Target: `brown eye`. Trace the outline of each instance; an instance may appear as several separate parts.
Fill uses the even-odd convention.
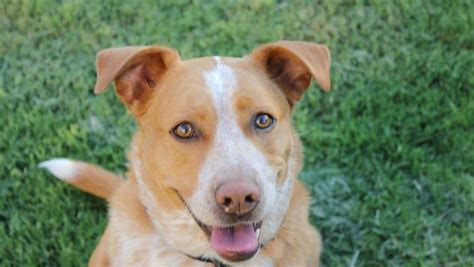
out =
[[[260,114],[258,114],[255,119],[255,127],[258,129],[266,129],[273,125],[275,119],[268,114],[262,113]]]
[[[188,139],[196,136],[196,133],[194,127],[189,123],[187,121],[176,126],[173,130],[173,134],[177,137],[183,139]]]

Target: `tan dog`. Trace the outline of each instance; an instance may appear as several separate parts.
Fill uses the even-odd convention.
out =
[[[114,174],[95,166],[67,159],[53,159],[39,164],[61,179],[95,195],[105,198],[110,202],[110,219],[106,230],[89,262],[92,266],[318,266],[321,243],[318,232],[308,222],[308,195],[297,176],[303,162],[300,142],[292,127],[290,117],[292,108],[309,86],[313,76],[322,89],[330,90],[329,72],[330,62],[329,50],[323,45],[301,42],[281,41],[262,46],[243,58],[210,57],[181,61],[177,51],[161,46],[113,48],[99,52],[97,56],[97,80],[95,92],[100,94],[114,80],[116,93],[136,119],[139,129],[131,143],[129,179],[125,180]]]

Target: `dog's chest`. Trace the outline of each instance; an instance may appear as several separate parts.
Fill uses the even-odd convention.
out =
[[[119,235],[117,245],[115,257],[112,257],[112,266],[117,267],[127,266],[148,267],[173,266],[193,266],[197,267],[212,266],[211,264],[206,264],[206,263],[193,260],[181,253],[171,248],[156,235],[153,234],[149,235],[135,235],[131,233]]]

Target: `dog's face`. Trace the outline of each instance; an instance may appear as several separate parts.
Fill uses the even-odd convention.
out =
[[[325,46],[296,42],[279,42],[259,48],[249,56],[242,58],[212,57],[181,61],[176,51],[161,47],[134,47],[106,50],[97,56],[98,77],[96,91],[102,91],[112,80],[116,81],[117,94],[135,116],[139,125],[139,132],[135,141],[131,159],[136,179],[141,191],[141,198],[157,230],[176,248],[189,255],[219,258],[226,262],[235,262],[249,259],[257,252],[261,244],[273,239],[285,215],[291,194],[293,181],[300,167],[299,142],[292,130],[290,116],[292,107],[309,85],[313,76],[323,89],[329,89],[329,52]]]

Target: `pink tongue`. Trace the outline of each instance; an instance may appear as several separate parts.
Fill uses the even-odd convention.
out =
[[[254,252],[258,247],[258,243],[255,231],[252,224],[248,224],[246,225],[239,225],[232,227],[213,227],[211,237],[211,246],[219,253],[247,253]]]

